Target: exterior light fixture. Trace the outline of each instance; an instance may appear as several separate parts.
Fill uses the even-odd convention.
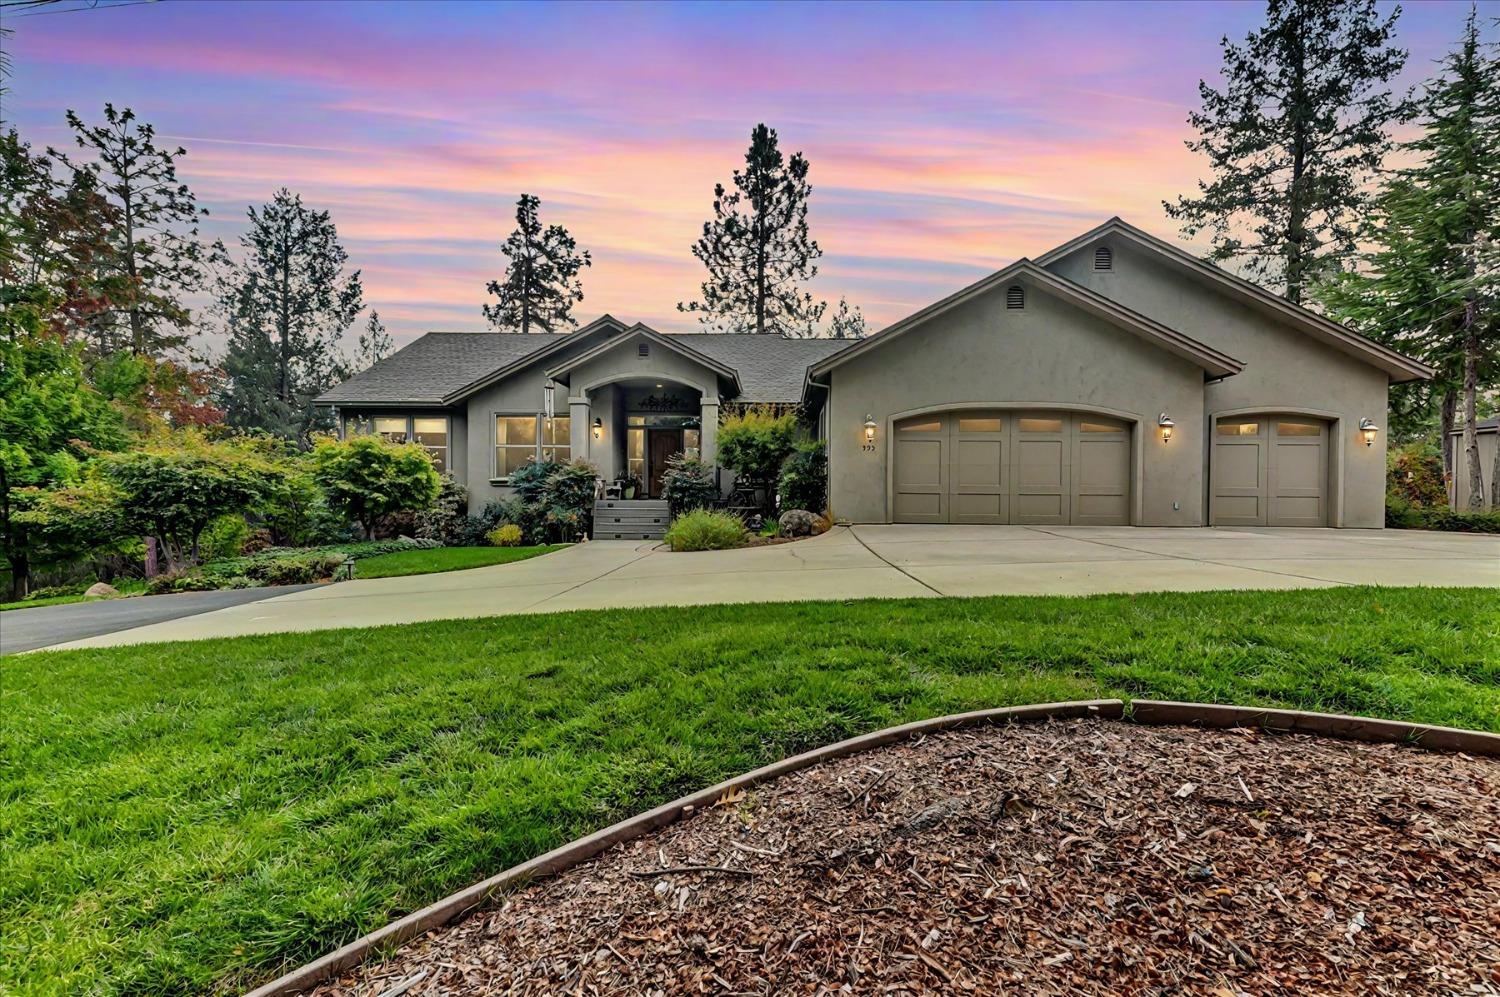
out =
[[[597,440],[601,439],[603,426],[602,419],[601,417],[597,417],[593,420],[592,429],[593,438]]]
[[[1367,447],[1373,446],[1377,435],[1379,431],[1379,426],[1367,417],[1361,417],[1359,424],[1359,429],[1362,434],[1365,443]]]
[[[866,444],[873,444],[876,437],[877,425],[872,415],[867,414],[866,419],[863,425],[864,437]]]
[[[1176,424],[1166,412],[1160,413],[1157,421],[1162,441],[1165,443],[1170,442]]]

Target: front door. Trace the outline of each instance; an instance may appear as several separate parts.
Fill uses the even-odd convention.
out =
[[[653,498],[660,497],[662,476],[667,469],[667,462],[673,456],[683,451],[683,432],[681,428],[648,429],[648,471],[649,477],[648,488],[649,496]]]

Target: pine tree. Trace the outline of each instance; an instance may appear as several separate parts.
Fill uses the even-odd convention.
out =
[[[1369,182],[1391,145],[1389,126],[1408,114],[1408,102],[1393,96],[1388,85],[1403,67],[1407,52],[1390,45],[1400,7],[1381,20],[1372,0],[1269,0],[1266,24],[1238,45],[1222,38],[1224,90],[1199,81],[1202,108],[1188,118],[1200,136],[1186,145],[1208,157],[1214,179],[1198,182],[1199,196],[1162,204],[1190,238],[1206,229],[1212,234],[1211,260],[1238,262],[1251,277],[1282,286],[1289,301],[1300,303],[1307,285],[1338,270],[1356,249]]]
[[[296,439],[325,424],[327,419],[311,406],[312,399],[348,373],[338,345],[364,304],[360,272],[344,273],[348,258],[329,212],[308,209],[298,196],[283,188],[265,206],[248,209],[250,228],[240,239],[246,258],[220,281],[219,298],[229,337],[223,402],[228,423],[233,426],[261,428]]]
[[[367,369],[390,355],[393,349],[393,342],[379,318],[378,312],[372,310],[366,324],[365,331],[361,333],[358,339],[353,368],[355,372]]]
[[[837,339],[863,339],[866,334],[866,323],[859,306],[850,306],[846,298],[842,297],[830,321],[827,337]]]
[[[1438,370],[1432,382],[1398,386],[1394,396],[1397,417],[1408,425],[1421,425],[1437,400],[1445,472],[1451,478],[1457,473],[1450,439],[1460,404],[1464,415],[1464,452],[1471,504],[1483,501],[1482,475],[1475,434],[1478,386],[1500,374],[1500,66],[1483,52],[1472,10],[1461,45],[1443,61],[1443,75],[1427,84],[1421,103],[1422,134],[1402,147],[1417,159],[1416,165],[1398,170],[1382,185],[1372,217],[1373,248],[1365,255],[1365,271],[1331,280],[1318,294],[1335,315],[1397,349],[1421,358]]]
[[[759,123],[753,130],[744,169],[733,172],[733,191],[716,184],[712,220],[704,223],[701,237],[692,247],[693,255],[703,262],[710,276],[701,286],[701,301],[678,304],[679,311],[696,313],[704,326],[732,332],[810,336],[826,307],[799,286],[816,275],[821,250],[809,234],[807,215],[810,187],[807,181],[809,164],[800,152],[784,159],[775,130]]]
[[[133,110],[104,105],[104,125],[88,126],[72,109],[65,114],[78,146],[92,156],[81,163],[49,148],[50,154],[76,175],[87,174],[118,214],[118,224],[111,227],[112,255],[101,262],[122,289],[111,306],[100,313],[93,334],[100,354],[128,347],[134,354],[157,357],[186,345],[191,330],[187,296],[205,286],[208,265],[215,257],[214,249],[200,240],[199,221],[208,211],[199,207],[191,190],[177,178],[176,159],[187,154],[181,146],[171,151],[156,144],[153,125],[137,122]]]
[[[584,299],[578,274],[582,268],[592,266],[589,251],[578,252],[575,239],[563,226],[555,224],[543,228],[539,215],[539,197],[523,193],[517,203],[516,228],[502,245],[501,251],[509,260],[503,279],[487,284],[487,291],[499,299],[497,303],[483,305],[484,316],[497,328],[530,333],[534,324],[545,334],[576,327],[571,308]]]

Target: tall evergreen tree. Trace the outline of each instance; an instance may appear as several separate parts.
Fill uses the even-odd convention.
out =
[[[343,335],[364,305],[360,272],[345,273],[348,257],[329,213],[308,208],[298,196],[283,187],[265,206],[248,209],[250,227],[240,240],[246,258],[220,281],[219,298],[230,339],[225,364],[224,408],[229,425],[261,428],[292,438],[303,437],[326,421],[311,405],[312,399],[347,373],[339,347]]]
[[[827,304],[817,303],[800,285],[817,275],[818,244],[809,236],[807,217],[809,195],[808,162],[799,151],[787,159],[780,150],[776,131],[761,123],[753,129],[744,169],[733,172],[731,192],[722,183],[715,186],[712,220],[706,222],[691,251],[706,267],[710,276],[701,284],[701,300],[677,305],[680,311],[696,313],[703,325],[731,332],[810,335]]]
[[[530,333],[534,325],[546,334],[577,326],[572,314],[572,307],[584,299],[578,274],[582,268],[592,266],[589,251],[579,252],[574,238],[563,226],[555,224],[543,228],[539,215],[539,197],[523,193],[517,203],[516,218],[517,227],[502,245],[501,250],[509,261],[502,280],[488,282],[487,291],[499,299],[496,303],[483,305],[484,316],[497,328]]]
[[[1437,401],[1446,474],[1468,474],[1470,503],[1478,507],[1484,493],[1475,426],[1478,419],[1477,396],[1482,383],[1493,383],[1500,372],[1500,62],[1485,53],[1472,9],[1460,46],[1443,61],[1443,73],[1427,85],[1421,103],[1422,131],[1418,138],[1404,145],[1417,164],[1397,171],[1383,184],[1375,205],[1372,232],[1376,244],[1366,256],[1366,271],[1334,280],[1319,293],[1332,312],[1389,344],[1424,359],[1439,371],[1432,383],[1404,386],[1396,395],[1402,416],[1419,420]],[[1460,407],[1463,415],[1464,468],[1456,468],[1450,438]]]
[[[137,355],[158,356],[186,345],[191,330],[187,296],[204,287],[213,250],[200,240],[199,221],[208,211],[199,207],[191,190],[177,178],[176,159],[187,154],[181,146],[173,150],[157,146],[153,126],[137,122],[134,111],[105,104],[103,125],[88,125],[71,109],[66,116],[78,147],[90,154],[87,160],[77,161],[52,149],[48,152],[75,174],[88,174],[119,215],[118,224],[111,228],[112,256],[105,262],[111,277],[123,283],[123,294],[97,317],[94,333],[95,345],[102,354],[126,347]]]
[[[830,339],[863,339],[866,334],[866,322],[859,306],[850,306],[846,298],[842,297],[830,321],[827,334]]]
[[[1389,126],[1407,113],[1407,102],[1392,95],[1389,84],[1405,63],[1407,52],[1390,44],[1400,9],[1381,19],[1372,0],[1268,0],[1266,24],[1238,45],[1223,37],[1223,90],[1200,80],[1201,109],[1188,117],[1200,137],[1186,146],[1208,157],[1213,178],[1198,183],[1199,195],[1162,204],[1189,237],[1207,229],[1212,235],[1211,260],[1237,262],[1253,277],[1282,286],[1287,299],[1298,304],[1311,281],[1337,270],[1355,251],[1369,182],[1391,145]]]

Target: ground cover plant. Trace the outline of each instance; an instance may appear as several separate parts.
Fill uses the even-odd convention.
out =
[[[356,578],[363,579],[432,573],[504,564],[527,559],[560,549],[563,545],[536,545],[532,546],[449,547],[433,549],[405,551],[380,555],[356,563]]]
[[[745,523],[732,513],[699,508],[674,518],[664,535],[664,542],[675,552],[701,551],[730,549],[744,545],[746,534]]]
[[[1116,695],[1269,705],[1358,713],[1500,731],[1500,615],[1492,590],[1342,588],[1329,590],[1055,598],[998,598],[712,606],[521,616],[18,656],[5,659],[0,699],[0,917],[0,992],[181,993],[245,988],[478,879],[615,820],[775,758],[894,723],[979,707]]]

